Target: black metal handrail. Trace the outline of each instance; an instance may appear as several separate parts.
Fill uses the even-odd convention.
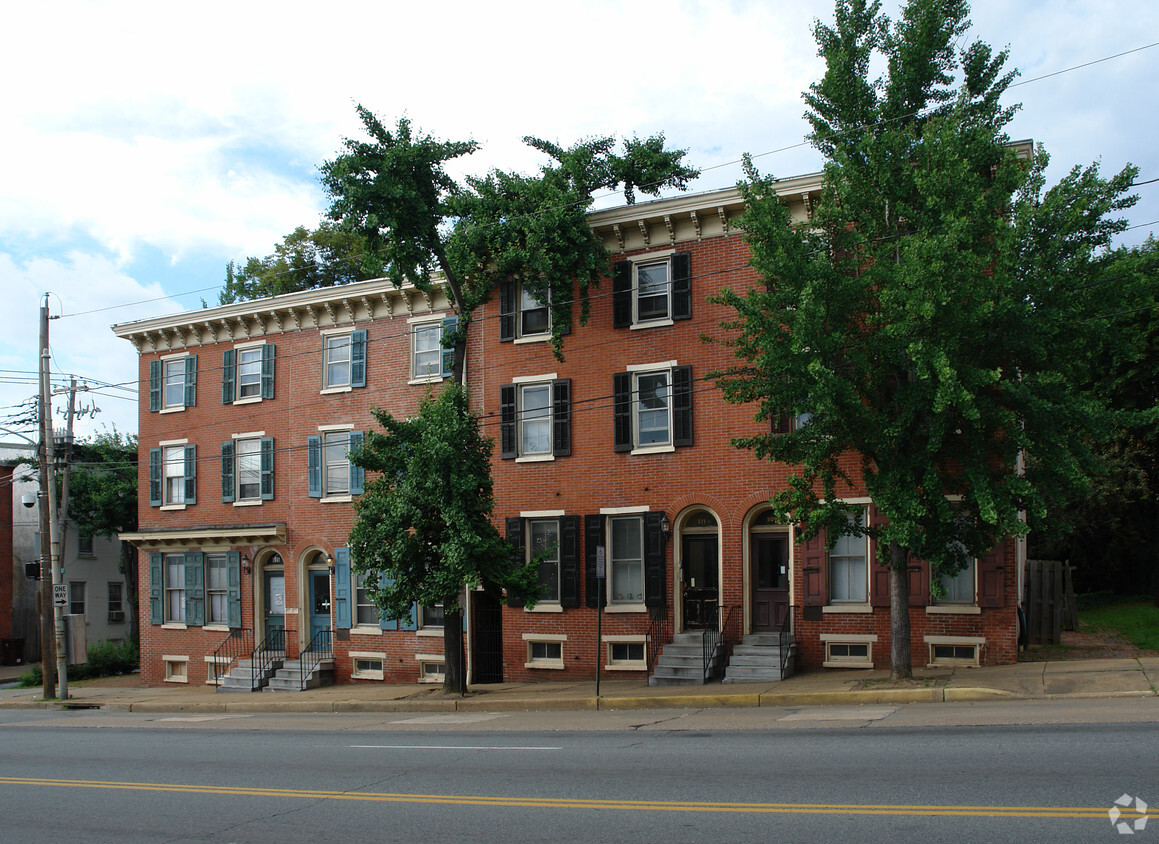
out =
[[[646,674],[650,676],[654,668],[660,652],[665,645],[673,641],[672,628],[672,616],[668,611],[667,607],[654,608],[647,634],[646,657]]]
[[[300,666],[300,690],[305,690],[308,679],[316,668],[326,659],[333,659],[333,641],[332,630],[328,627],[319,630],[313,637],[308,646],[299,654]]]
[[[285,628],[277,628],[269,631],[264,639],[253,652],[252,661],[251,690],[257,690],[264,684],[267,676],[275,662],[285,658]]]
[[[793,643],[793,635],[791,631],[791,626],[792,614],[791,609],[786,614],[779,635],[780,669],[780,678],[785,680],[786,668],[791,647]]]
[[[718,672],[718,665],[723,669],[723,660],[717,660],[716,658],[723,645],[723,636],[720,630],[705,629],[702,634],[703,677],[705,681],[715,678]]]
[[[251,654],[253,650],[253,628],[234,628],[214,652],[211,664],[214,684],[220,688],[223,679],[242,656]]]

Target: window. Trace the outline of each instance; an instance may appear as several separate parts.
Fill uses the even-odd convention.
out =
[[[444,610],[443,605],[441,602],[431,606],[420,606],[419,611],[419,628],[423,630],[432,629],[442,630],[444,626]]]
[[[69,583],[69,610],[70,614],[79,615],[85,615],[85,609],[86,584],[82,582],[73,581]]]
[[[613,265],[613,327],[643,327],[651,325],[669,325],[675,320],[691,319],[691,278],[690,253],[669,253],[661,255],[643,256],[635,261],[623,261]]]
[[[373,626],[378,627],[380,623],[380,613],[378,608],[374,603],[367,588],[366,574],[355,574],[355,620],[355,626]],[[381,672],[381,665],[379,665],[378,671]]]
[[[639,516],[624,516],[610,518],[611,548],[608,576],[609,604],[643,603],[643,518]]]
[[[273,437],[251,436],[237,436],[233,439],[222,443],[222,502],[251,503],[274,499],[274,446]]]
[[[111,582],[107,584],[108,608],[108,623],[123,623],[125,620],[123,604],[123,584],[119,582]]]
[[[971,558],[962,570],[954,575],[941,575],[940,582],[945,595],[937,603],[966,604],[975,604],[975,561]]]
[[[171,554],[164,557],[164,621],[168,623],[185,623],[186,617],[186,599],[185,586],[186,582],[184,554]]]
[[[867,537],[843,533],[836,541],[829,554],[830,599],[831,603],[865,603],[867,599],[868,570],[867,565]],[[849,524],[859,530],[864,520],[864,510],[847,513]]]
[[[528,521],[529,541],[527,551],[529,561],[540,555],[544,555],[539,565],[539,582],[541,589],[540,601],[547,603],[560,603],[559,577],[560,571],[560,555],[559,521],[554,519],[534,519]]]
[[[206,568],[206,625],[228,625],[228,559],[226,554],[211,554],[206,556],[205,564]]]
[[[351,652],[352,664],[352,679],[365,679],[380,680],[384,679],[383,666],[386,654],[378,653],[365,653]]]
[[[975,667],[979,665],[980,650],[985,643],[984,637],[929,635],[923,638],[929,649],[929,667],[949,665],[970,666]]]
[[[223,357],[222,398],[224,404],[274,398],[274,348],[272,344],[260,343],[225,351]]]
[[[309,493],[310,497],[344,500],[351,495],[362,494],[364,487],[364,471],[349,460],[350,453],[361,448],[363,441],[363,433],[347,430],[330,430],[308,438],[307,460]]]
[[[603,604],[609,607],[609,612],[638,612],[647,607],[664,607],[667,595],[665,584],[669,562],[666,551],[666,536],[663,529],[665,514],[659,511],[648,511],[643,507],[607,508],[599,514],[592,514],[584,516],[586,606],[594,608]],[[605,550],[606,572],[603,585],[598,577],[598,556]],[[561,592],[568,582],[561,563]],[[563,549],[568,549],[566,531],[562,531]]]
[[[366,386],[367,344],[367,333],[364,329],[346,332],[325,334],[323,338],[322,390],[342,391]]]
[[[614,446],[616,451],[668,451],[674,448],[692,445],[692,398],[691,367],[668,365],[663,368],[652,366],[640,367],[614,376]]]
[[[519,339],[545,339],[550,335],[551,321],[549,302],[537,298],[523,283],[509,280],[501,283],[499,288],[500,310],[500,341],[508,341]]]
[[[606,668],[621,670],[646,670],[646,644],[644,640],[634,637],[609,636],[604,638],[607,648],[607,659]]]
[[[442,655],[417,654],[416,659],[419,663],[419,683],[442,683],[445,675],[445,666]]]
[[[562,634],[522,634],[526,644],[526,668],[541,669],[564,669],[564,665],[562,649],[566,636]]]
[[[176,444],[150,449],[149,475],[150,505],[180,507],[196,503],[196,445]]]
[[[570,455],[570,379],[554,379],[550,375],[504,386],[500,387],[500,456],[504,459],[548,460],[554,457]]]
[[[150,362],[150,412],[181,410],[186,407],[195,405],[196,389],[197,355],[180,355]]]
[[[162,659],[164,663],[165,670],[165,674],[164,678],[165,682],[188,683],[188,668],[189,656],[175,656],[163,655]]]
[[[411,330],[412,344],[411,381],[433,381],[448,377],[452,374],[454,348],[450,343],[449,335],[458,325],[458,316],[451,316],[435,321],[422,321],[413,323]]]
[[[165,504],[183,504],[185,500],[185,490],[184,449],[180,447],[169,447],[164,450],[164,461],[165,465],[164,472],[165,481],[164,498]]]
[[[94,556],[94,549],[93,534],[78,534],[77,545],[77,552],[79,556]]]
[[[826,642],[826,655],[824,665],[828,667],[839,666],[852,666],[863,667],[872,665],[869,643],[841,642]]]

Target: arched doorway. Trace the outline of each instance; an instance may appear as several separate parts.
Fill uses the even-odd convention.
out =
[[[332,613],[332,602],[330,568],[333,559],[319,549],[308,553],[305,561],[306,603],[308,622],[305,644],[312,643],[321,631],[331,629]]]
[[[749,527],[749,575],[752,631],[756,633],[781,630],[789,611],[790,536],[788,526],[776,522],[773,511],[767,509],[754,516]]]
[[[720,588],[719,542],[719,525],[715,516],[707,510],[696,509],[683,518],[680,524],[680,569],[679,574],[681,615],[684,630],[700,629],[719,630]]]
[[[279,632],[284,636],[286,608],[286,583],[284,563],[279,553],[272,553],[261,563],[262,614],[259,641]]]

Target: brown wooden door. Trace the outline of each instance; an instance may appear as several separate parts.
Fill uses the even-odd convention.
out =
[[[789,609],[788,577],[789,555],[789,542],[787,534],[755,533],[751,536],[752,627],[754,632],[769,632],[779,630],[784,622]]]

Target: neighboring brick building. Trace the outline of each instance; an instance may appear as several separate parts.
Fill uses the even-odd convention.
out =
[[[737,363],[726,346],[701,339],[718,334],[730,311],[707,300],[722,288],[758,284],[735,220],[743,208],[738,192],[730,190],[594,212],[590,223],[613,257],[611,275],[592,296],[590,321],[565,337],[563,362],[551,354],[549,311],[510,282],[476,312],[468,342],[467,379],[486,433],[494,439],[495,522],[526,554],[556,548],[543,567],[544,598],[532,609],[497,606],[485,591],[472,592],[466,617],[471,681],[590,679],[597,668],[621,677],[647,672],[647,639],[707,626],[742,633],[777,630],[790,618],[803,667],[889,664],[888,577],[867,540],[844,537],[827,553],[822,539],[795,546],[792,528],[772,520],[767,500],[786,483],[789,470],[732,447],[730,438],[769,430],[751,406],[727,405],[706,375]],[[371,406],[406,415],[443,375],[439,337],[449,302],[376,280],[116,326],[115,332],[135,343],[151,404],[141,406],[141,530],[131,538],[142,550],[142,670],[145,681],[206,682],[214,652],[232,629],[285,627],[288,652],[307,646],[313,631],[334,628],[336,680],[434,678],[441,669],[441,612],[417,607],[413,625],[383,624],[351,578],[345,544],[362,478],[350,469],[343,450],[373,424]],[[947,600],[931,604],[928,565],[911,567],[913,662],[991,664],[1015,660],[1018,550],[1011,540],[948,584]],[[779,181],[777,190],[803,220],[820,176]],[[601,641],[597,643],[597,547],[606,550],[607,579]],[[854,518],[878,518],[863,489],[845,495]]]

